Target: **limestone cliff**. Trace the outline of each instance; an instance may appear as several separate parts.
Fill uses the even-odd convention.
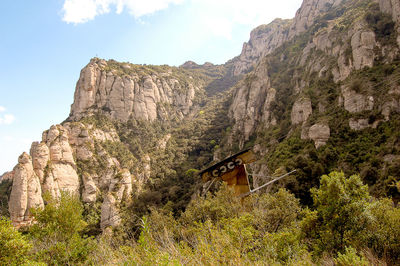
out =
[[[16,224],[20,225],[24,225],[28,224],[31,220],[30,213],[31,208],[39,207],[43,207],[42,190],[40,184],[39,178],[35,173],[32,164],[31,157],[26,153],[24,153],[19,157],[17,166],[14,169],[13,184],[11,193],[10,197],[9,206],[10,217],[12,221]]]
[[[173,117],[181,119],[189,113],[193,105],[193,101],[203,84],[191,76],[187,76],[180,74],[176,68],[168,67],[157,67],[132,65],[127,63],[123,64],[112,61],[107,61],[95,58],[81,71],[80,77],[77,83],[73,102],[70,113],[69,120],[77,121],[100,110],[112,118],[125,122],[130,118],[148,121],[161,120]]]
[[[233,94],[233,102],[230,108],[230,112],[234,125],[233,135],[237,134],[241,135],[239,143],[244,144],[257,129],[267,128],[275,125],[279,114],[270,109],[285,100],[291,106],[290,115],[292,125],[302,125],[316,111],[323,113],[327,103],[322,99],[317,100],[319,105],[312,107],[312,100],[306,95],[313,87],[311,76],[315,75],[320,79],[332,78],[335,83],[343,82],[347,84],[337,89],[339,93],[338,104],[351,113],[358,113],[372,110],[376,104],[373,90],[366,87],[363,93],[358,93],[348,87],[355,86],[349,77],[354,71],[373,67],[378,58],[387,62],[393,61],[399,54],[399,46],[376,36],[379,33],[374,25],[368,19],[368,15],[384,21],[385,17],[379,17],[379,11],[373,3],[366,7],[365,1],[304,1],[293,20],[287,30],[287,37],[281,39],[285,42],[286,47],[279,47],[279,42],[274,42],[269,46],[259,45],[250,49],[244,50],[235,63],[238,68],[245,70],[245,58],[255,63],[258,59],[258,55],[264,59],[254,66],[254,71],[250,72],[236,88]],[[250,48],[252,43],[261,43],[266,44],[266,36],[271,39],[274,34],[282,35],[277,28],[277,20],[268,25],[261,28],[269,29],[271,33],[264,36],[259,29],[254,30],[250,42],[244,46]],[[384,100],[380,94],[379,110],[387,121],[390,112],[398,110],[397,100],[390,99]],[[277,73],[292,67],[290,79],[284,85],[281,80],[282,73]],[[391,14],[393,10],[388,11],[389,1],[380,1],[382,10]],[[276,95],[276,91],[283,93],[283,86],[286,90],[286,95],[278,99]],[[291,53],[288,47],[302,48],[298,53]],[[365,128],[365,126],[357,126],[353,120],[351,127],[355,129]],[[316,88],[315,95],[322,95],[320,89]],[[392,94],[397,89],[393,87],[387,94]],[[396,32],[391,32],[390,38],[395,38]],[[399,24],[395,24],[393,29],[399,28]],[[389,29],[391,22],[386,22]],[[393,19],[397,19],[397,15],[393,15]],[[324,133],[323,140],[328,134]]]
[[[119,220],[118,215],[118,205],[123,199],[127,199],[132,192],[132,185],[135,180],[129,170],[122,168],[119,162],[102,148],[102,143],[107,141],[114,142],[119,142],[118,135],[113,131],[104,131],[79,123],[72,122],[53,126],[43,133],[42,141],[32,143],[30,154],[24,153],[20,156],[18,165],[13,169],[13,185],[9,203],[9,211],[13,223],[18,226],[29,224],[31,220],[29,209],[33,207],[43,207],[43,194],[47,193],[56,198],[60,196],[62,191],[81,195],[82,201],[86,203],[93,203],[97,200],[102,200],[101,217],[101,228],[117,224]],[[88,163],[99,170],[94,173],[86,172],[78,173],[77,162]],[[103,201],[100,197],[106,196]],[[111,202],[110,197],[115,197]],[[94,155],[95,149],[98,154]],[[80,166],[81,170],[86,168]]]
[[[254,29],[250,34],[250,40],[243,44],[242,52],[239,56],[233,59],[233,74],[236,76],[249,72],[257,61],[264,56],[268,54],[288,39],[289,26],[291,25],[292,21],[288,20],[277,19],[267,25],[262,25]]]
[[[268,25],[262,25],[253,30],[250,35],[250,40],[246,43],[244,43],[241,54],[232,60],[233,64],[233,75],[240,75],[249,72],[260,59],[269,54],[285,42],[306,31],[315,21],[320,15],[332,8],[336,7],[345,0],[305,0],[300,7],[292,20],[288,20],[276,19]]]

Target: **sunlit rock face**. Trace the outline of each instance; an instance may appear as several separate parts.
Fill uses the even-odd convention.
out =
[[[337,6],[345,0],[305,0],[296,13],[295,17],[289,20],[277,19],[267,25],[262,25],[256,28],[251,32],[249,41],[243,44],[242,52],[239,56],[232,59],[233,65],[233,74],[236,76],[247,73],[254,68],[258,60],[271,53],[285,42],[306,31],[315,21],[318,16],[329,9]]]
[[[393,112],[400,112],[400,88],[394,86],[383,96],[372,95],[371,91],[352,88],[348,79],[355,73],[376,66],[376,59],[382,56],[389,64],[399,54],[400,36],[390,46],[379,40],[379,35],[362,19],[351,21],[349,25],[339,25],[338,16],[328,20],[312,33],[308,32],[323,13],[348,2],[343,0],[305,0],[293,19],[289,20],[276,19],[271,24],[259,26],[251,32],[249,41],[243,45],[242,54],[226,63],[235,78],[244,77],[227,93],[229,129],[226,133],[227,143],[223,143],[229,148],[236,144],[240,148],[252,141],[258,153],[265,156],[269,151],[265,140],[256,139],[268,130],[283,126],[279,124],[284,120],[287,131],[267,136],[271,146],[292,134],[299,134],[303,140],[313,141],[316,149],[328,144],[335,128],[327,124],[325,118],[332,114],[332,105],[348,115],[344,124],[352,130],[359,130],[376,127],[379,122],[389,120]],[[100,208],[100,228],[117,225],[121,222],[120,205],[130,200],[132,193],[139,193],[146,182],[150,180],[153,159],[148,151],[138,155],[133,167],[125,167],[105,147],[104,143],[122,143],[115,129],[97,128],[81,120],[100,113],[119,123],[143,121],[150,124],[160,121],[182,121],[200,110],[196,97],[204,91],[205,81],[187,74],[201,66],[189,61],[180,68],[162,67],[147,67],[94,58],[82,70],[77,84],[69,117],[62,125],[55,125],[43,133],[42,141],[32,143],[30,154],[22,154],[14,170],[2,176],[1,180],[13,180],[9,205],[10,216],[16,226],[32,222],[29,209],[33,207],[43,207],[43,196],[45,192],[58,199],[63,191],[78,195],[85,204],[97,204]],[[398,0],[377,0],[382,11],[390,15],[396,23],[395,29],[400,33],[400,4]],[[283,71],[287,63],[291,63],[292,71],[285,88],[275,79],[280,73],[272,68],[269,56],[273,56],[278,69]],[[335,91],[329,93],[334,99],[329,103],[322,91],[325,84],[314,85],[310,81],[312,76],[334,83]],[[295,42],[296,38],[306,38],[296,46],[296,53],[274,55],[286,41]],[[156,143],[160,151],[167,149],[169,140],[175,137],[166,133]],[[372,122],[363,113],[376,111],[382,117]],[[265,163],[257,166],[257,171],[266,173],[270,170]],[[215,159],[224,159],[215,152]],[[207,62],[204,67],[211,66]]]
[[[13,184],[9,202],[9,206],[10,218],[16,226],[29,224],[31,220],[30,208],[43,207],[42,192],[40,182],[38,177],[35,173],[32,165],[32,161],[31,157],[27,153],[23,153],[18,159],[18,163],[15,167],[13,171],[14,172],[13,179]]]
[[[147,73],[142,70],[135,70],[136,65],[122,64],[120,71],[114,66],[111,67],[107,61],[94,58],[81,72],[80,77],[77,83],[74,98],[74,102],[71,107],[69,120],[77,121],[84,117],[100,110],[112,118],[125,122],[130,118],[148,121],[152,121],[174,115],[181,118],[188,114],[192,106],[196,91],[200,90],[199,85],[193,80],[183,80],[176,77],[166,70],[164,73]],[[169,106],[172,108],[165,108]]]
[[[99,150],[104,141],[119,142],[119,138],[115,130],[104,131],[82,123],[70,122],[61,125],[55,125],[43,133],[42,141],[32,143],[30,154],[24,153],[20,156],[18,164],[8,178],[12,180],[13,184],[9,202],[9,210],[11,219],[16,226],[31,224],[32,220],[29,210],[34,207],[43,207],[43,195],[47,193],[58,199],[63,191],[74,194],[79,195],[83,202],[92,204],[99,200],[98,195],[112,193],[116,198],[106,197],[103,201],[105,214],[101,214],[103,218],[103,224],[114,226],[121,219],[117,219],[120,203],[129,199],[132,193],[133,176],[128,169],[122,168],[119,162],[104,150],[95,155],[95,144],[99,143]],[[93,172],[83,172],[79,178],[77,161],[85,162],[94,166]],[[112,209],[112,222],[108,221],[109,213]]]

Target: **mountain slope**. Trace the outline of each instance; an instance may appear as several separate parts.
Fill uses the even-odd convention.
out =
[[[296,168],[299,172],[281,183],[297,195],[304,204],[311,204],[309,189],[318,185],[320,176],[335,169],[351,173],[359,172],[375,196],[388,195],[399,200],[398,184],[400,175],[400,137],[398,133],[400,105],[400,20],[400,9],[396,0],[365,1],[305,0],[293,20],[277,20],[254,30],[240,55],[223,65],[185,63],[180,67],[136,65],[95,58],[82,70],[76,89],[70,115],[66,121],[45,132],[41,143],[33,143],[30,156],[24,153],[12,174],[14,180],[9,207],[11,217],[16,224],[30,223],[29,207],[43,204],[42,196],[46,191],[57,197],[60,190],[66,189],[79,194],[87,206],[87,211],[95,216],[94,229],[118,225],[124,219],[121,210],[126,210],[139,217],[151,206],[167,206],[177,214],[184,209],[194,193],[201,187],[196,171],[243,148],[252,147],[261,159],[248,169],[254,174],[254,185],[260,184],[275,172],[287,171]]]
[[[279,168],[296,168],[300,170],[294,179],[286,181],[286,185],[306,202],[310,200],[307,195],[310,188],[318,184],[319,176],[334,169],[339,169],[351,173],[359,172],[378,195],[387,194],[397,198],[399,192],[394,188],[399,174],[397,170],[399,149],[396,131],[399,108],[399,22],[395,23],[389,15],[381,12],[377,3],[366,1],[346,1],[339,5],[334,6],[314,19],[314,24],[264,57],[256,66],[238,85],[229,114],[233,119],[232,134],[225,146],[227,151],[236,150],[253,145],[263,159],[253,170],[259,175],[269,175]],[[375,138],[382,139],[376,143],[371,140]]]

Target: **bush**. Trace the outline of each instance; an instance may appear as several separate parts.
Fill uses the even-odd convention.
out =
[[[346,247],[345,252],[346,253],[341,254],[339,251],[338,256],[335,260],[338,266],[351,266],[356,265],[361,266],[365,266],[369,265],[369,264],[365,258],[361,256],[358,256],[356,251],[354,248],[350,247]]]
[[[367,211],[372,215],[372,220],[367,230],[369,247],[373,249],[378,256],[383,258],[389,262],[393,262],[394,264],[400,260],[400,209],[395,207],[392,200],[386,198],[374,201],[369,206]]]
[[[37,222],[28,230],[34,244],[34,257],[38,260],[46,263],[52,265],[62,264],[81,263],[85,262],[89,257],[90,252],[94,250],[95,246],[95,241],[91,238],[87,238],[81,235],[86,226],[82,215],[83,209],[82,205],[77,196],[70,194],[66,192],[62,192],[59,200],[52,198],[48,195],[44,196],[47,204],[43,209],[34,209],[32,212]]]
[[[368,191],[368,187],[362,184],[361,179],[356,175],[346,178],[342,172],[333,172],[328,175],[321,176],[321,183],[319,188],[311,190],[317,214],[313,219],[308,218],[307,222],[313,224],[313,226],[304,222],[303,224],[306,234],[313,239],[313,249],[320,254],[325,251],[330,252],[343,252],[346,246],[352,246],[359,247],[363,245],[363,240],[365,236],[365,229],[369,222],[369,218],[366,211],[370,197]]]
[[[10,194],[11,194],[12,182],[11,180],[2,180],[4,181],[0,181],[0,216],[9,216],[8,206],[8,202]]]
[[[9,220],[3,217],[0,217],[0,265],[20,265],[28,262],[28,254],[32,246],[25,238],[22,234],[15,229]]]

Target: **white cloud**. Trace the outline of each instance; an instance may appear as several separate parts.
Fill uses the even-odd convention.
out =
[[[63,20],[68,23],[84,23],[95,18],[98,15],[109,13],[113,10],[118,14],[126,10],[137,19],[143,16],[154,13],[160,10],[165,9],[171,4],[180,4],[185,2],[191,9],[196,11],[196,15],[188,22],[192,25],[199,25],[208,33],[214,36],[230,39],[232,34],[233,29],[239,25],[245,25],[253,27],[270,22],[276,18],[293,18],[297,9],[300,7],[302,0],[283,0],[281,1],[271,0],[175,0],[64,0],[63,13]]]
[[[14,115],[10,114],[5,114],[0,116],[0,125],[4,124],[7,125],[11,124],[15,119]]]
[[[114,0],[65,0],[63,7],[63,20],[68,23],[84,23],[94,19],[98,15],[109,13],[111,11],[111,7],[115,7],[117,15],[119,14],[126,8],[130,14],[137,18],[154,13],[155,12],[167,8],[171,4],[180,4],[185,0]]]
[[[7,125],[13,123],[15,119],[14,115],[7,113],[3,114],[0,114],[0,125],[5,124]],[[0,106],[0,113],[4,113],[6,110],[6,108],[4,106]]]

